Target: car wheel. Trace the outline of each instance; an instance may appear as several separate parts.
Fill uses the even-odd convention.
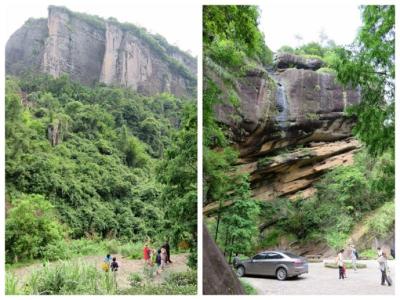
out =
[[[276,275],[277,279],[282,281],[286,279],[287,277],[287,271],[283,268],[279,268],[276,273]]]
[[[244,266],[240,266],[238,267],[236,272],[239,277],[243,277],[245,274],[245,270]]]

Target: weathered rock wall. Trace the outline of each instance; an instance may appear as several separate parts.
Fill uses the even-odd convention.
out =
[[[344,111],[348,106],[360,103],[360,90],[344,87],[336,81],[335,75],[315,71],[317,65],[323,65],[315,61],[309,62],[290,55],[290,68],[283,68],[286,64],[280,63],[280,68],[268,72],[259,68],[249,71],[235,83],[234,88],[240,100],[239,105],[234,106],[227,102],[215,106],[215,114],[219,122],[227,126],[235,146],[240,153],[235,172],[249,174],[253,198],[268,202],[283,196],[293,200],[311,197],[316,191],[314,185],[323,173],[338,166],[353,164],[353,154],[362,146],[352,135],[352,127],[355,120],[344,115]],[[219,206],[215,203],[207,203],[203,210],[207,214],[212,214]],[[226,89],[213,72],[208,71],[207,75],[217,83],[222,91]],[[312,65],[304,70],[303,66],[307,63]],[[228,200],[224,205],[231,205]]]
[[[50,6],[47,20],[31,20],[12,35],[6,45],[6,73],[18,75],[26,70],[41,71],[57,77],[65,73],[75,80],[87,85],[92,85],[98,82],[114,85],[128,87],[145,94],[153,94],[163,92],[169,92],[178,96],[191,97],[195,94],[196,84],[196,60],[192,57],[173,46],[162,44],[155,45],[157,38],[141,31],[130,29],[113,20],[104,20],[97,17],[74,13],[62,7]]]

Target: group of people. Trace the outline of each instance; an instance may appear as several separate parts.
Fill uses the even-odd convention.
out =
[[[117,260],[116,262],[116,257],[111,258],[111,255],[109,254],[107,254],[103,261],[102,268],[105,272],[107,272],[111,269],[112,272],[114,272],[118,271],[119,266]]]
[[[387,261],[388,261],[387,255],[379,246],[377,249],[377,257],[378,255],[377,261],[379,265],[379,268],[381,272],[381,285],[385,285],[387,283],[389,287],[393,284],[389,275],[389,269]],[[346,274],[346,267],[343,255],[345,249],[341,249],[338,254],[336,258],[336,262],[338,266],[339,270],[339,279],[343,279],[347,277]],[[354,245],[350,245],[351,255],[352,267],[355,272],[357,272],[357,261],[359,257],[356,249]]]
[[[146,243],[143,249],[143,256],[145,264],[145,266],[148,266],[152,267],[155,263],[157,266],[157,274],[161,273],[164,270],[167,263],[172,263],[172,262],[170,258],[170,246],[168,242],[167,240],[164,245],[161,246],[158,250],[149,248],[149,243]]]

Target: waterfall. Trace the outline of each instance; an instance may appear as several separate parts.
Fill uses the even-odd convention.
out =
[[[276,100],[276,106],[278,113],[276,117],[276,120],[280,128],[286,128],[288,125],[288,103],[284,85],[279,82],[277,83]]]

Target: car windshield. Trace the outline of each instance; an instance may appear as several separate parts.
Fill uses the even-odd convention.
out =
[[[291,258],[302,258],[300,256],[293,254],[289,252],[283,252],[283,253]]]

